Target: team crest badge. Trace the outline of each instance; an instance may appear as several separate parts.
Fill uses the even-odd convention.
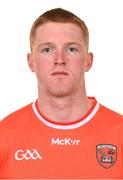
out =
[[[107,169],[113,166],[115,163],[117,159],[117,147],[113,145],[107,144],[99,144],[101,145],[97,145],[96,148],[96,156],[98,161],[101,166]]]

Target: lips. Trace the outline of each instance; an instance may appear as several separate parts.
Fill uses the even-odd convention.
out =
[[[55,71],[57,72],[53,72],[52,75],[68,75],[68,73],[63,71]]]

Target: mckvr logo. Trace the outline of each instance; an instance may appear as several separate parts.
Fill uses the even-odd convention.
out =
[[[80,144],[80,140],[73,139],[69,138],[59,139],[61,138],[52,138],[51,140],[51,144],[54,145],[79,145]]]
[[[15,153],[15,159],[18,160],[27,160],[34,159],[32,160],[42,159],[42,158],[36,149],[33,149],[32,151],[28,149],[24,150],[17,150]]]

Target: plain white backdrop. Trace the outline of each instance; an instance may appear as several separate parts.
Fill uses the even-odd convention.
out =
[[[123,0],[73,0],[69,1],[63,0],[20,0],[0,0],[0,119],[1,119],[10,113],[36,100],[37,96],[37,84],[35,76],[29,69],[27,63],[26,54],[30,51],[29,46],[29,32],[32,24],[37,17],[44,12],[52,8],[60,7],[71,11],[77,15],[84,20],[87,25],[89,29],[90,35],[90,49],[94,54],[94,63],[92,68],[86,75],[86,80],[87,92],[88,96],[95,96],[99,102],[113,110],[123,114],[123,18]]]

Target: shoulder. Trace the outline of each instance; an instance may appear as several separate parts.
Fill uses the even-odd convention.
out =
[[[123,118],[123,115],[105,106],[101,104],[100,103],[101,109],[101,111],[105,113],[104,114],[118,117],[119,118]]]
[[[26,132],[28,128],[27,125],[28,122],[27,122],[31,113],[31,104],[29,104],[17,110],[6,117],[2,120],[0,122],[0,164],[5,155],[7,151],[8,153],[8,148],[10,151],[10,147],[14,146],[13,145],[13,143],[16,144],[17,139],[18,139],[22,136],[24,132]]]
[[[0,121],[0,129],[3,128],[9,128],[14,127],[18,125],[25,119],[26,119],[26,117],[30,116],[32,109],[32,103],[29,104],[19,109],[14,112],[13,112]]]
[[[100,104],[100,107],[99,114],[101,118],[106,120],[107,121],[116,124],[114,123],[118,123],[119,125],[119,123],[123,124],[123,115],[122,115],[119,113],[115,111],[110,109],[110,108],[105,107],[104,105]]]

